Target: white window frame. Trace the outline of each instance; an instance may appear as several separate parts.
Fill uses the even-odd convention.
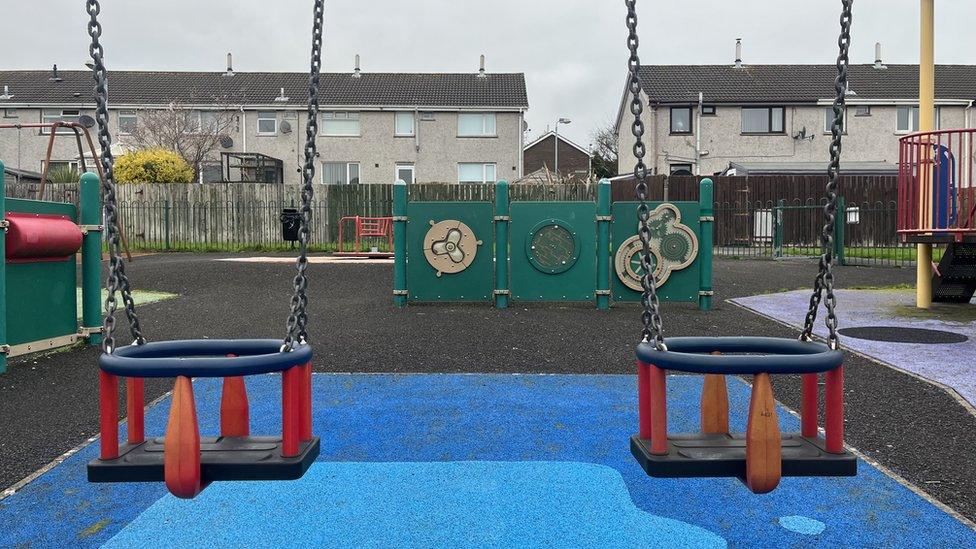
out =
[[[278,121],[277,112],[273,111],[258,111],[256,118],[256,135],[263,136],[274,136],[278,134]],[[262,131],[261,126],[261,122],[273,121],[274,130],[270,131]]]
[[[321,113],[321,121],[322,119],[320,134],[329,137],[361,137],[362,133],[361,117],[359,111],[330,111]],[[358,128],[357,133],[328,133],[326,130],[327,124],[326,120],[356,120]]]
[[[395,166],[394,177],[394,181],[400,180],[400,173],[401,169],[408,169],[411,174],[411,181],[408,183],[416,183],[416,168],[415,164],[411,163],[396,163]]]
[[[831,134],[832,132],[831,128],[833,121],[834,114],[833,111],[833,105],[829,106],[825,106],[823,111],[824,113],[824,128],[823,130],[824,134]],[[842,129],[842,134],[847,134],[847,126],[849,114],[848,109],[845,107]]]
[[[71,121],[77,122],[82,113],[80,109],[41,109],[40,113],[41,123],[51,123],[59,121],[65,121],[66,116],[72,119]],[[59,134],[74,133],[70,128],[59,128],[57,132]],[[41,135],[50,135],[50,128],[41,128]],[[49,113],[59,112],[60,113],[55,119],[55,115]],[[66,112],[75,114],[65,115]]]
[[[496,113],[492,112],[460,112],[458,115],[458,122],[457,127],[458,137],[497,137],[497,122]],[[481,116],[481,124],[482,128],[480,133],[462,133],[461,124],[462,117],[466,116]],[[488,129],[489,126],[488,121],[491,120],[491,129],[490,133]]]
[[[117,114],[117,122],[120,135],[132,135],[133,132],[129,131],[124,131],[122,122],[123,118],[129,118],[133,119],[133,128],[136,128],[138,123],[138,117],[137,110],[133,109],[120,109]]]
[[[457,165],[457,173],[458,183],[471,183],[475,184],[480,183],[495,183],[497,176],[497,163],[491,162],[459,162]],[[461,178],[461,172],[462,166],[477,166],[480,165],[482,169],[482,181],[463,181]],[[489,165],[492,169],[493,177],[488,177],[488,169]]]
[[[333,183],[327,183],[325,180],[325,164],[344,164],[345,166],[346,184],[337,184],[340,185],[347,185],[360,184],[362,181],[362,175],[360,162],[346,161],[323,161],[321,164],[321,170],[320,183],[326,185],[337,185]],[[357,177],[358,181],[356,183],[352,183],[352,179],[350,171],[352,166],[357,167]]]
[[[895,134],[900,135],[904,135],[918,132],[920,125],[920,110],[918,105],[899,105],[896,108],[895,125],[896,123]],[[898,127],[898,112],[902,109],[909,109],[909,130],[904,130]],[[941,106],[934,106],[934,130],[941,130]]]
[[[396,111],[394,114],[394,123],[395,121],[394,135],[398,137],[412,137],[416,135],[416,131],[417,117],[414,111]],[[409,131],[403,131],[400,126],[400,116],[409,115],[411,122]]]

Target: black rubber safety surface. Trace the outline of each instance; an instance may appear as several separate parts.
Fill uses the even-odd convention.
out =
[[[634,348],[640,334],[639,308],[627,304],[602,313],[589,306],[547,306],[540,304],[516,304],[502,312],[485,305],[413,306],[400,310],[392,306],[392,265],[309,264],[310,330],[316,372],[355,372],[610,373],[634,375]],[[976,441],[976,417],[941,388],[850,353],[845,353],[846,442],[968,517],[976,519],[976,477],[970,469]],[[283,338],[295,267],[290,263],[243,263],[214,261],[231,254],[162,254],[137,258],[126,269],[135,288],[177,293],[181,297],[140,307],[143,329],[150,340],[201,338]],[[98,432],[97,348],[80,349],[12,360],[9,372],[0,376],[0,474],[0,486],[12,485]],[[715,308],[705,313],[690,304],[663,303],[665,336],[747,335],[795,338],[799,332],[725,301],[730,298],[810,287],[816,273],[816,263],[718,259],[715,263]],[[913,269],[836,267],[837,286],[887,286],[914,282]],[[773,381],[775,398],[794,409],[800,409],[800,376],[776,376]],[[150,379],[145,381],[148,401],[172,389],[171,379]],[[127,341],[124,315],[117,317],[121,345]],[[970,357],[946,357],[950,360],[966,360]]]
[[[651,441],[635,435],[631,437],[631,452],[649,476],[673,478],[684,477],[727,477],[744,478],[746,474],[746,441],[744,435],[738,434],[677,434],[668,436],[668,455],[656,455],[650,452]],[[782,476],[856,476],[857,464],[856,458],[852,453],[832,454],[826,452],[823,438],[809,438],[796,434],[783,433],[782,438]]]
[[[201,483],[205,485],[213,481],[240,480],[294,480],[300,478],[319,455],[320,441],[318,436],[300,444],[298,456],[282,458],[280,449],[282,442],[280,437],[256,436],[252,437],[201,437],[200,443],[201,467]],[[111,460],[92,459],[86,468],[89,482],[160,482],[164,480],[163,438],[149,438],[140,445],[121,445],[118,459]]]
[[[968,341],[968,337],[962,334],[940,330],[885,326],[870,326],[864,327],[841,328],[838,332],[843,336],[866,340],[885,342],[920,344],[943,344],[962,343]]]

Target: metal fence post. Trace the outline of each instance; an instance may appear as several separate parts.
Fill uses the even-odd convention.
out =
[[[773,239],[773,251],[774,258],[781,258],[783,255],[784,229],[785,199],[780,199],[773,211]]]
[[[84,173],[80,179],[79,198],[79,224],[87,227],[83,240],[81,253],[82,265],[82,328],[87,328],[89,345],[99,345],[102,340],[102,334],[88,331],[101,326],[101,286],[100,279],[101,273],[102,229],[94,229],[102,225],[101,188],[100,181],[95,173]]]
[[[611,182],[607,179],[600,179],[597,190],[597,251],[596,255],[597,263],[597,276],[596,285],[597,307],[600,311],[609,309],[610,303],[610,262],[611,258],[610,245],[611,201]]]
[[[169,199],[167,198],[164,203],[164,248],[167,252],[170,248],[170,212],[171,208]]]
[[[407,186],[403,180],[398,180],[394,183],[393,191],[394,269],[394,304],[398,307],[404,307],[407,303],[408,296],[406,274],[407,235],[408,209]]]
[[[0,354],[0,373],[6,372],[7,353],[6,351],[8,342],[7,338],[6,323],[7,312],[6,301],[7,290],[6,283],[6,258],[5,243],[6,228],[5,209],[5,196],[6,196],[4,164],[0,161],[0,218],[3,222],[2,230],[0,230],[0,260],[2,260],[2,264],[0,264],[0,344],[4,348]]]
[[[495,235],[495,284],[494,297],[495,307],[499,309],[507,308],[509,300],[508,265],[509,227],[510,219],[509,186],[507,181],[500,180],[495,183],[495,213],[494,217]]]
[[[709,177],[700,181],[699,205],[700,217],[700,244],[699,255],[701,263],[700,274],[699,310],[710,310],[712,306],[713,238],[714,212],[713,199],[713,182]]]
[[[845,239],[845,230],[847,213],[846,210],[846,202],[844,197],[839,197],[835,217],[834,254],[838,265],[845,265],[845,251],[844,247]]]

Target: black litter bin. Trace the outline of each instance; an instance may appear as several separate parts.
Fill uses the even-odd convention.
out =
[[[284,241],[294,242],[299,240],[299,233],[301,221],[301,215],[297,209],[293,208],[283,208],[280,218],[282,229],[282,237]]]

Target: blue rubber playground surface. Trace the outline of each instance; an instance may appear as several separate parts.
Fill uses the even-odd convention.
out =
[[[635,377],[600,375],[318,375],[314,376],[314,431],[323,439],[321,457],[301,481],[214,483],[192,501],[175,499],[159,484],[95,485],[85,482],[85,463],[97,455],[97,445],[89,445],[0,502],[0,546],[217,547],[307,546],[442,547],[447,546],[516,547],[754,547],[758,546],[891,547],[976,547],[976,532],[867,463],[860,462],[858,477],[829,479],[784,478],[778,491],[755,497],[735,479],[648,479],[629,454],[628,439],[635,426]],[[274,375],[248,378],[253,434],[279,432],[280,380]],[[700,377],[672,377],[668,382],[671,430],[697,430]],[[202,432],[218,433],[219,383],[202,379],[194,384]],[[743,430],[749,387],[736,380],[728,381],[733,429]],[[146,413],[147,433],[162,434],[168,411],[168,398]],[[780,415],[784,429],[798,430],[798,420],[784,411]]]

